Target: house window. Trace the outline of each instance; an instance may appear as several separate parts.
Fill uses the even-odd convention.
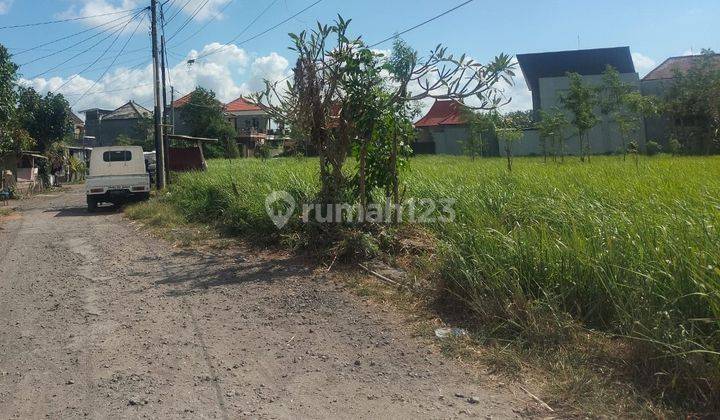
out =
[[[106,162],[126,162],[131,160],[132,156],[131,151],[127,150],[121,151],[107,151],[103,153],[103,160]]]

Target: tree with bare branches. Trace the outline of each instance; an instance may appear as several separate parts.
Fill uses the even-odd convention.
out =
[[[427,57],[421,59],[416,52],[401,40],[395,42],[392,55],[388,58],[372,50],[358,37],[352,38],[348,35],[349,21],[339,16],[332,26],[318,24],[316,29],[290,35],[293,42],[291,49],[298,54],[292,81],[285,84],[266,82],[266,89],[254,97],[256,102],[262,104],[275,119],[291,127],[293,132],[307,141],[309,148],[318,154],[320,161],[321,192],[319,198],[324,203],[336,203],[354,190],[362,208],[366,205],[369,193],[367,180],[368,172],[367,159],[376,125],[389,111],[398,115],[400,121],[407,118],[407,105],[426,98],[472,102],[471,108],[489,110],[496,109],[510,101],[503,95],[502,81],[511,85],[515,66],[509,55],[501,54],[486,66],[463,55],[458,57],[448,53],[446,48],[439,44]],[[387,150],[393,181],[393,200],[396,205],[399,199],[397,164],[399,135],[393,135],[392,145]],[[357,149],[358,169],[355,185],[351,185],[342,169],[354,145]]]

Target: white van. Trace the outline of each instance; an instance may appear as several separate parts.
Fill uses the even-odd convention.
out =
[[[149,198],[150,188],[150,180],[147,171],[142,147],[136,146],[114,146],[112,147],[97,147],[93,149],[90,159],[89,175],[86,181],[86,191],[88,211],[94,211],[100,203],[122,204],[128,202],[145,200]]]

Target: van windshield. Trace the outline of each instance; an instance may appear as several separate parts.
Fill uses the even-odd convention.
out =
[[[103,160],[106,162],[126,162],[131,160],[132,156],[131,151],[127,150],[120,151],[107,151],[103,153]]]

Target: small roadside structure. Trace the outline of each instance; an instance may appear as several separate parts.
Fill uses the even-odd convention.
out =
[[[183,172],[196,170],[203,171],[207,169],[207,164],[203,153],[202,142],[218,142],[218,139],[202,138],[183,135],[169,134],[168,138],[172,141],[178,142],[186,145],[172,145],[169,149],[169,170],[175,172]],[[188,145],[194,144],[193,147]]]
[[[6,154],[0,158],[0,173],[5,174],[8,170],[12,175],[12,185],[6,185],[6,189],[12,187],[17,195],[27,195],[45,188],[39,174],[39,166],[42,161],[47,161],[47,158],[38,152],[28,151],[23,151],[19,154]],[[3,179],[6,184],[10,183],[9,177],[4,174]]]

